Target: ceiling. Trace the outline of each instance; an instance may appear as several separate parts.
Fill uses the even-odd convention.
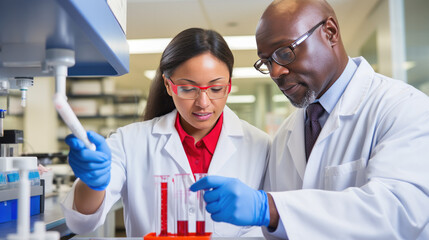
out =
[[[172,37],[186,28],[195,27],[214,29],[224,36],[253,35],[258,21],[262,13],[271,0],[128,0],[127,7],[127,39],[156,38],[163,38]],[[353,38],[357,29],[379,0],[328,0],[336,11],[345,45]],[[146,95],[151,81],[143,75],[145,70],[155,70],[159,64],[160,54],[130,55],[130,73],[118,78],[117,88],[126,88],[141,89]],[[235,58],[235,67],[251,67],[257,59],[256,50],[239,50],[233,51]],[[238,86],[239,94],[253,94],[255,84],[272,81],[268,78],[257,78],[255,79],[238,79],[233,83]]]

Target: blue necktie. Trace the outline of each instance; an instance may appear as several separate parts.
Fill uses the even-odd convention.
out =
[[[306,110],[307,114],[307,119],[305,123],[305,150],[307,162],[313,147],[320,133],[322,127],[321,126],[319,122],[319,118],[322,116],[325,111],[324,109],[319,102],[317,102],[309,105]]]

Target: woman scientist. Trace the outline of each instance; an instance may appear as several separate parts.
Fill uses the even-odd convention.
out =
[[[268,135],[240,119],[225,105],[231,88],[231,78],[234,58],[223,38],[215,31],[191,28],[180,32],[168,45],[162,55],[156,77],[152,84],[143,122],[134,123],[120,128],[105,141],[103,137],[93,132],[88,132],[88,139],[97,146],[96,152],[86,149],[83,143],[71,134],[66,139],[66,143],[70,146],[69,163],[78,179],[62,205],[68,227],[74,232],[80,234],[92,231],[103,223],[109,210],[116,201],[122,198],[127,236],[134,237],[141,237],[155,230],[155,206],[154,175],[169,175],[190,173],[189,182],[195,182],[192,173],[205,173],[237,178],[253,188],[258,189],[262,187],[271,142]],[[235,237],[248,233],[249,228],[242,228],[224,223],[214,223],[213,236],[222,236]],[[190,231],[195,228],[190,227],[196,214],[190,211],[189,216]],[[174,213],[169,211],[169,221]]]

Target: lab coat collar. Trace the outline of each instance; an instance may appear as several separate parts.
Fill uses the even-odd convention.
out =
[[[236,150],[239,143],[239,139],[243,137],[244,133],[241,123],[241,121],[233,112],[229,107],[225,106],[223,111],[224,115],[224,120],[221,132],[208,172],[210,174],[218,173],[222,166],[227,163],[227,162]],[[174,125],[177,113],[177,109],[161,117],[154,125],[152,132],[154,134],[170,135],[164,147],[164,148],[172,158],[176,161],[179,166],[181,166],[185,173],[192,173],[191,169],[185,152],[178,133]]]
[[[287,126],[285,126],[286,131],[290,132],[290,136],[286,144],[289,151],[291,155],[296,169],[301,179],[303,179],[306,167],[305,148],[302,146],[305,146],[304,131],[304,116],[305,109],[301,108],[296,110],[293,114],[296,115],[290,117],[291,120]]]
[[[227,106],[225,106],[224,109],[224,121],[223,128],[221,134],[225,130],[228,136],[243,136],[244,134],[243,127],[242,129],[241,121],[235,113]]]
[[[353,115],[357,112],[367,95],[369,91],[375,72],[368,62],[362,57],[361,57],[351,59],[358,65],[358,67],[349,84],[339,102],[338,115],[343,116],[348,116]]]
[[[311,154],[308,160],[308,164],[319,164],[319,161],[312,161],[312,155],[319,156],[321,155],[316,153],[319,152],[318,147],[326,139],[338,129],[341,125],[341,116],[351,116],[356,114],[360,108],[369,91],[370,85],[375,73],[371,66],[369,64],[363,57],[355,58],[352,59],[358,67],[340,99],[329,116],[312,150],[316,154]]]
[[[174,125],[177,113],[177,111],[175,108],[173,111],[163,116],[159,117],[159,121],[157,121],[154,125],[152,132],[154,134],[168,134],[177,133],[177,130],[176,130]]]
[[[155,134],[166,135],[167,139],[165,144],[164,149],[177,164],[182,168],[183,172],[178,173],[192,173],[191,168],[189,163],[178,133],[174,125],[177,114],[177,110],[173,110],[173,111],[159,118],[159,119],[154,125],[152,130],[152,134],[157,135]]]
[[[224,120],[222,128],[216,148],[210,165],[208,171],[208,175],[221,174],[221,170],[226,163],[230,160],[232,156],[237,150],[237,148],[242,140],[244,133],[241,121],[236,114],[232,113],[234,112],[226,106],[224,108]]]
[[[367,94],[368,94],[372,79],[374,78],[375,72],[369,64],[364,58],[360,57],[351,59],[358,65],[358,67],[351,80],[333,111],[330,115],[321,132],[313,149],[314,152],[318,144],[331,135],[340,125],[340,116],[348,116],[356,114]],[[297,171],[302,180],[304,176],[306,169],[305,147],[304,130],[304,118],[305,114],[304,109],[297,109],[290,118],[292,120],[285,126],[285,130],[289,132],[290,136],[286,144],[294,162]],[[308,160],[310,164],[313,153]]]

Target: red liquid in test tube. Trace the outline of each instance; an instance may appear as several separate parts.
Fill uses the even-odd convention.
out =
[[[189,188],[190,184],[191,178],[190,174],[175,174],[174,180],[175,186],[175,192],[176,210],[177,236],[188,236],[188,222],[189,218],[188,213],[189,196],[190,192]]]
[[[196,215],[196,235],[201,236],[205,235],[206,231],[205,230],[205,211],[206,211],[205,207],[206,205],[203,198],[204,192],[205,191],[201,190],[197,192],[197,203],[196,210],[197,208]],[[195,180],[198,181],[208,175],[205,173],[195,173],[194,176],[195,176]]]
[[[177,221],[177,235],[180,236],[187,236],[188,234],[188,221],[179,221],[181,220]]]
[[[168,234],[168,183],[166,182],[162,182],[161,185],[161,229],[159,237],[160,236],[167,236]]]
[[[205,221],[196,221],[196,235],[205,235]]]

